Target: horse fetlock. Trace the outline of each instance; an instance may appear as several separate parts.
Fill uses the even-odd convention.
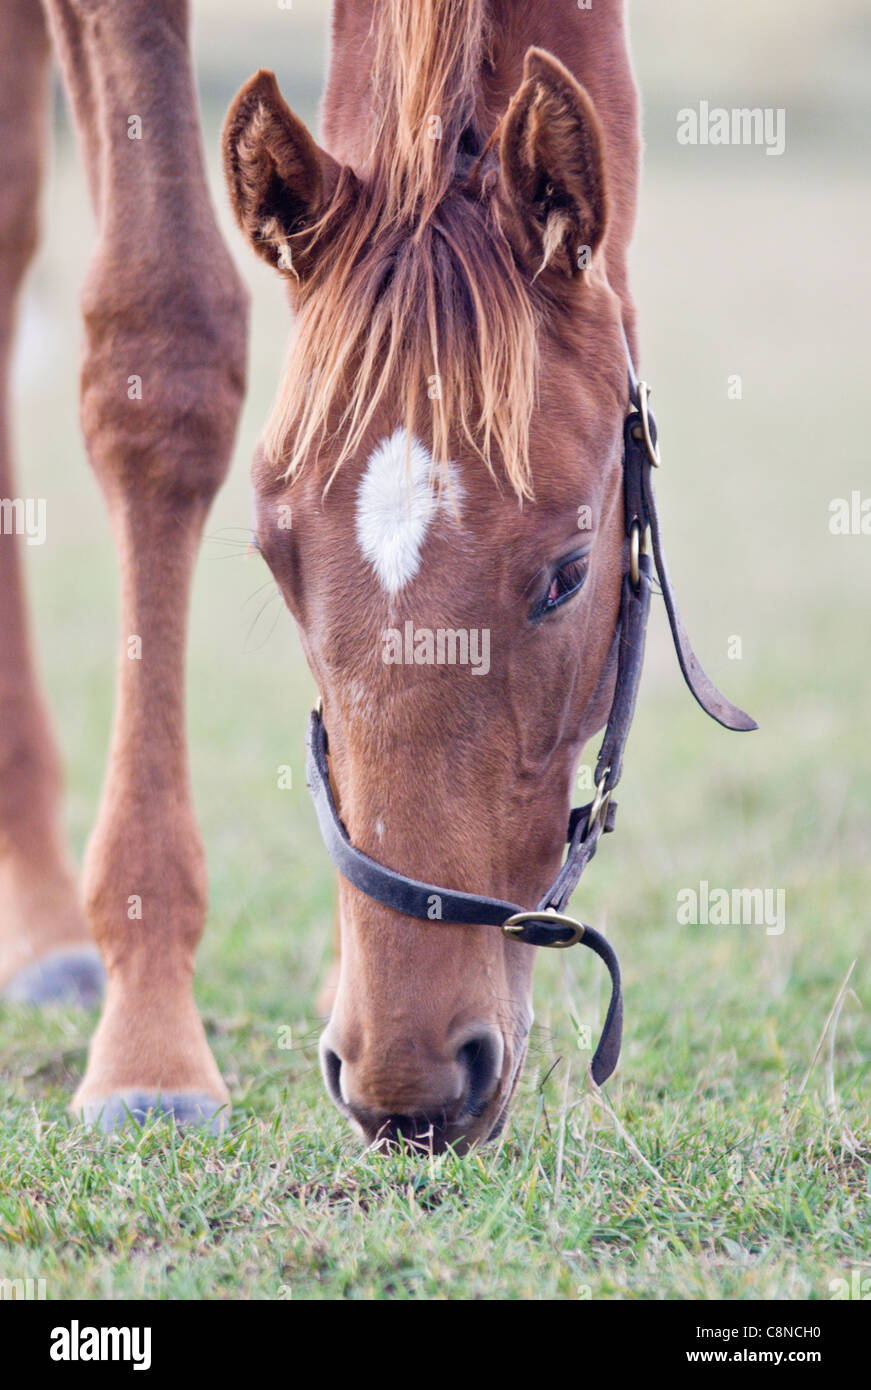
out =
[[[93,948],[79,899],[73,868],[65,851],[59,826],[58,803],[61,775],[52,739],[39,739],[34,728],[25,729],[15,720],[14,707],[6,703],[1,713],[12,713],[0,746],[0,991],[12,990],[21,1000],[44,993],[41,962],[54,952]],[[50,995],[61,985],[62,971],[53,970]],[[71,997],[79,993],[73,983]],[[62,987],[56,997],[65,996]]]
[[[45,843],[21,848],[0,830],[0,994],[24,1002],[47,1002],[51,999],[80,1002],[85,993],[94,998],[93,989],[80,989],[77,983],[78,969],[74,961],[62,962],[59,957],[81,953],[93,957],[94,947],[78,897],[74,876],[59,847]],[[84,964],[83,973],[95,976],[100,972]],[[69,975],[69,989],[64,986],[64,975]]]

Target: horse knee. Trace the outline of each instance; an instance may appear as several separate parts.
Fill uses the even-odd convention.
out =
[[[149,500],[210,503],[227,471],[245,386],[247,296],[226,251],[221,247],[214,252],[206,277],[171,259],[164,265],[155,260],[128,262],[121,256],[97,252],[82,293],[85,340],[81,381],[81,419],[90,458],[104,489]]]

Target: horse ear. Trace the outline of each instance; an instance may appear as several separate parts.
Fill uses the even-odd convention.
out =
[[[525,55],[523,80],[502,120],[499,139],[503,203],[507,203],[507,229],[517,255],[537,275],[550,266],[571,277],[585,269],[604,236],[608,212],[601,127],[590,97],[563,64],[542,49],[530,48]]]
[[[306,236],[328,208],[339,183],[342,167],[315,143],[303,122],[290,110],[271,71],[261,70],[240,89],[226,117],[222,139],[224,170],[235,217],[254,250],[273,267],[301,278],[311,266],[313,253]]]

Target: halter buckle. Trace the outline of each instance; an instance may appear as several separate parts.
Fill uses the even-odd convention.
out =
[[[605,818],[612,793],[611,789],[605,790],[605,784],[610,772],[610,766],[604,772],[597,785],[595,795],[590,807],[584,838],[588,837],[597,823],[602,827],[604,826]]]
[[[568,916],[557,913],[552,907],[541,910],[518,913],[508,918],[502,925],[502,932],[513,940],[518,940],[529,944],[558,949],[566,949],[581,941],[585,931],[584,924]],[[570,935],[548,939],[548,934],[555,930],[569,931]],[[538,924],[539,930],[527,934],[530,924]]]
[[[640,556],[646,553],[646,532],[637,518],[632,523],[629,535],[630,557],[630,581],[634,590],[637,594],[641,578],[640,565]]]
[[[649,384],[642,380],[637,383],[638,407],[641,418],[643,436],[650,462],[655,467],[661,467],[661,456],[658,442],[654,443],[652,435],[649,407],[649,398],[652,390]],[[636,438],[640,437],[634,432]]]

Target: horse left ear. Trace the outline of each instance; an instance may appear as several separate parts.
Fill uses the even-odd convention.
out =
[[[549,267],[571,277],[585,269],[604,236],[608,211],[604,172],[603,136],[591,98],[562,63],[542,49],[530,48],[525,56],[523,80],[502,121],[499,139],[503,204],[508,214],[506,229],[518,256],[536,276]]]
[[[222,138],[225,177],[237,221],[255,251],[270,264],[299,278],[312,266],[315,249],[306,236],[330,207],[343,171],[340,165],[316,144],[303,122],[290,110],[271,71],[261,70],[239,91],[227,115]]]

